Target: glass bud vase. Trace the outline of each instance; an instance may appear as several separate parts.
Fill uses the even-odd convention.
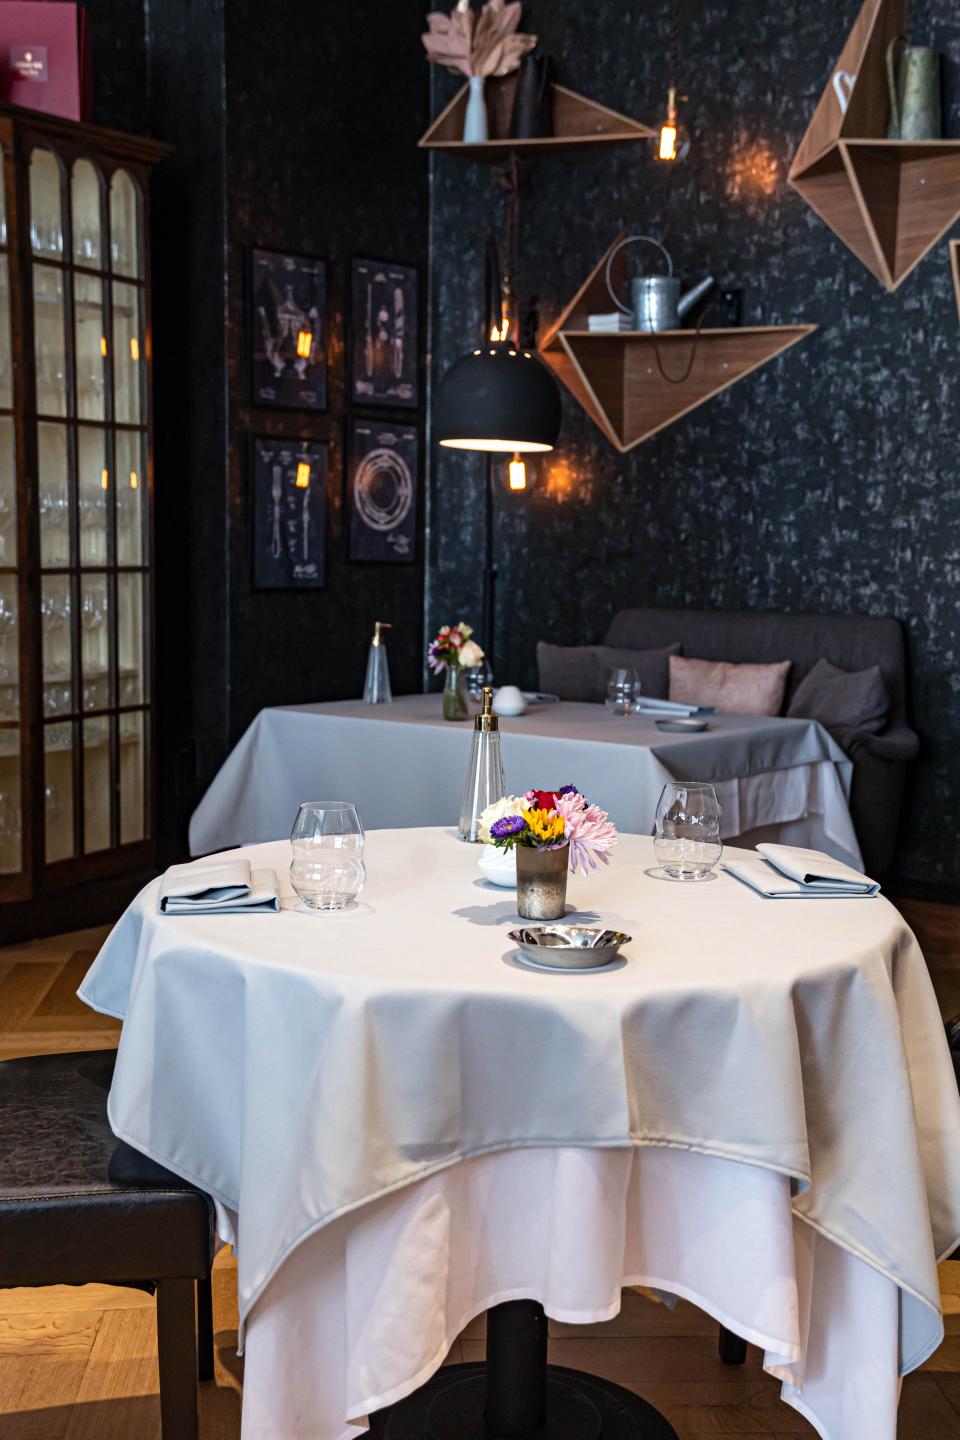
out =
[[[469,714],[468,700],[463,672],[457,664],[447,666],[443,694],[443,719],[450,721],[462,721],[467,719]]]

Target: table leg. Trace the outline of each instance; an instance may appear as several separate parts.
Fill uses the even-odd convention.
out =
[[[542,1306],[529,1300],[500,1304],[488,1313],[487,1363],[444,1367],[423,1387],[405,1400],[371,1417],[371,1440],[678,1440],[673,1429],[655,1409],[633,1393],[609,1382],[577,1371],[547,1365],[547,1321]]]

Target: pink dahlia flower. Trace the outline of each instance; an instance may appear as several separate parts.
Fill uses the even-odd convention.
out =
[[[558,795],[555,805],[556,812],[564,818],[566,837],[569,843],[569,867],[572,873],[580,869],[584,875],[599,868],[599,863],[609,864],[609,852],[617,842],[617,831],[607,814],[594,804],[589,804],[582,795],[575,792]]]

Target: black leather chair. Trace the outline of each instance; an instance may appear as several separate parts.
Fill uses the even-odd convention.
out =
[[[213,1377],[213,1347],[210,1278],[214,1249],[213,1208],[208,1196],[126,1147],[117,1165],[117,1143],[107,1121],[106,1102],[114,1067],[114,1051],[41,1056],[0,1062],[0,1288],[100,1282],[156,1289],[162,1440],[197,1440],[197,1380]],[[195,1300],[199,1329],[199,1368]]]

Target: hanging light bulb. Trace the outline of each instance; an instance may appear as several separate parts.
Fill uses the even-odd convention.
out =
[[[657,158],[662,161],[670,161],[683,160],[689,151],[690,140],[686,129],[679,123],[677,90],[672,84],[668,90],[666,116],[659,130],[657,149]]]
[[[519,453],[515,453],[508,467],[508,481],[509,489],[514,492],[525,491],[527,484],[526,465]]]

